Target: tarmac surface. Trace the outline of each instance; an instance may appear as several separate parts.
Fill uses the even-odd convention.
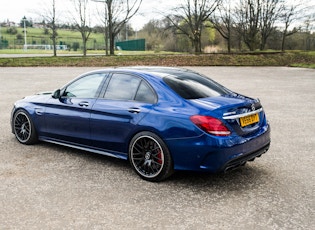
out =
[[[0,229],[225,229],[315,229],[315,160],[315,70],[281,67],[187,67],[205,74],[234,91],[253,97],[260,98],[272,128],[272,143],[269,152],[245,166],[226,174],[207,174],[187,172],[178,172],[168,180],[160,183],[150,183],[139,178],[133,171],[128,162],[46,143],[29,146],[19,144],[10,130],[10,114],[13,103],[24,96],[39,92],[57,89],[78,75],[96,68],[0,68],[0,199]]]

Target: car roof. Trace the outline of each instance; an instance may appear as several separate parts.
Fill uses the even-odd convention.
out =
[[[131,73],[138,74],[142,74],[148,76],[150,76],[161,79],[167,76],[170,77],[180,77],[184,75],[190,74],[194,75],[196,74],[200,76],[200,74],[188,69],[176,67],[172,67],[154,66],[131,66],[127,67],[120,67],[104,69],[100,69],[88,72],[81,75],[79,77],[85,76],[89,74],[96,73],[105,72],[109,73],[120,72]]]
[[[154,66],[134,66],[130,67],[122,67],[114,68],[118,70],[123,70],[138,71],[144,73],[159,73],[169,75],[181,75],[184,73],[195,73],[192,71],[184,68],[172,67]]]

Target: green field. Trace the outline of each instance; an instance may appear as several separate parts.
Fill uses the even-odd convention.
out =
[[[58,44],[68,45],[69,50],[58,50],[57,57],[52,57],[53,50],[33,49],[23,50],[24,40],[23,28],[16,28],[16,34],[8,33],[8,28],[1,26],[1,38],[8,43],[6,49],[0,49],[0,54],[10,56],[0,58],[0,67],[15,66],[110,66],[150,65],[173,66],[290,66],[311,68],[315,68],[315,52],[301,52],[303,51],[279,52],[271,51],[261,52],[225,54],[202,54],[198,55],[183,53],[147,51],[116,51],[115,56],[105,56],[104,43],[104,38],[102,33],[91,33],[90,38],[87,44],[87,57],[82,57],[82,50],[74,51],[72,48],[74,43],[82,44],[80,32],[68,30],[58,30]],[[51,44],[52,42],[49,38],[49,34],[44,34],[44,29],[32,28],[27,28],[27,43],[36,45]],[[30,57],[33,55],[44,55],[40,57]],[[20,55],[29,57],[17,57]]]
[[[7,41],[8,43],[7,49],[22,49],[24,44],[24,29],[17,27],[15,28],[1,27],[1,36],[3,41]],[[51,39],[49,38],[50,34],[45,34],[45,30],[40,28],[27,28],[26,39],[27,37],[27,44],[32,45],[51,45],[52,43]],[[61,29],[57,31],[58,33],[58,44],[62,45],[66,45],[71,48],[75,42],[82,43],[81,34],[77,31]],[[100,49],[104,49],[104,37],[102,33],[94,33],[92,32],[89,39],[87,43],[87,48],[90,49],[96,50]],[[7,32],[11,29],[17,30],[14,34]]]

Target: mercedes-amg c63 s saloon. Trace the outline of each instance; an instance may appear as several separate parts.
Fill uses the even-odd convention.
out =
[[[268,150],[270,143],[270,128],[260,101],[231,91],[207,77],[187,69],[160,67],[132,67],[126,68],[103,69],[83,74],[71,82],[51,93],[40,93],[17,101],[14,105],[11,121],[12,131],[19,142],[23,144],[33,144],[39,141],[43,141],[53,143],[128,160],[137,174],[144,179],[150,181],[160,181],[167,178],[176,170],[186,170],[212,172],[222,172],[238,167],[260,156]]]

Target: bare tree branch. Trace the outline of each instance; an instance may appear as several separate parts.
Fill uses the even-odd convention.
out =
[[[49,30],[50,38],[52,40],[53,46],[53,50],[54,56],[57,56],[57,50],[56,48],[58,36],[57,29],[57,24],[56,5],[56,0],[51,0],[49,6],[46,6],[38,12],[37,13],[43,20],[45,24],[46,28],[50,29]]]
[[[108,35],[110,43],[110,54],[113,55],[114,53],[115,43],[115,39],[122,29],[138,11],[142,3],[142,0],[92,0],[98,2],[103,2],[105,5],[105,13],[104,11],[105,16],[104,19],[108,21],[105,23],[105,27],[107,24],[108,30]]]
[[[92,31],[92,29],[90,25],[90,18],[88,6],[89,0],[72,0],[74,5],[75,11],[78,14],[75,16],[73,16],[73,20],[75,24],[75,28],[80,32],[82,38],[83,46],[83,55],[86,56],[87,52],[87,47],[86,45],[90,35]]]
[[[220,4],[221,4],[222,0],[186,0],[186,3],[181,5],[181,6],[174,9],[175,12],[177,12],[176,14],[167,16],[168,20],[173,24],[173,26],[183,34],[189,38],[194,48],[196,53],[201,53],[201,34],[204,27],[204,24],[210,17]]]

